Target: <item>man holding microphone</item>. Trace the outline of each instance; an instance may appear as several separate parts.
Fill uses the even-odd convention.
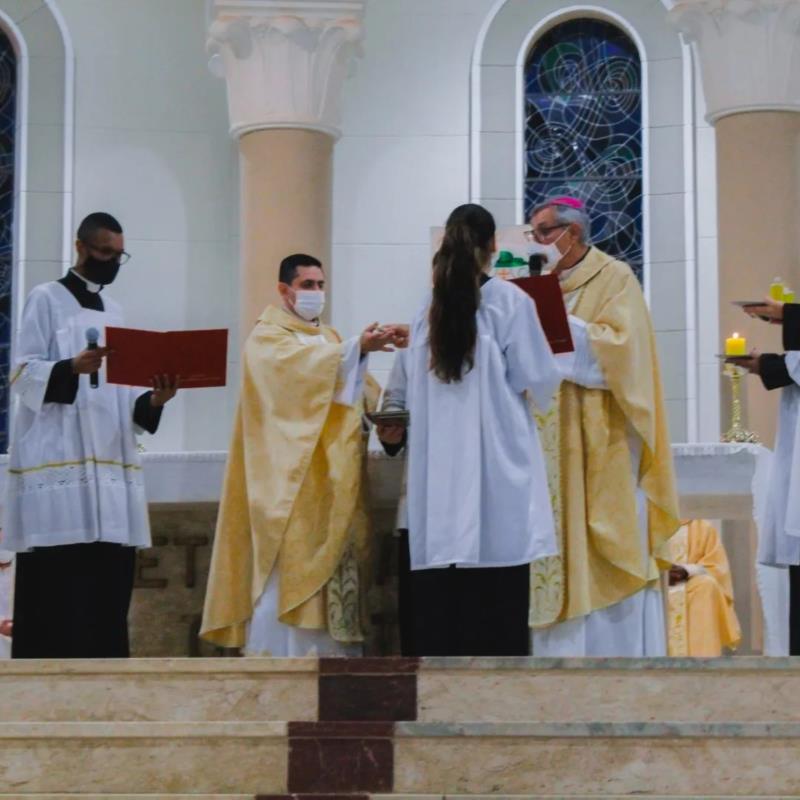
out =
[[[150,547],[148,511],[135,434],[140,431],[156,432],[164,404],[176,395],[177,377],[156,377],[151,392],[93,380],[109,350],[97,344],[97,333],[122,323],[121,307],[101,291],[117,277],[120,266],[128,260],[121,226],[110,214],[93,213],[82,222],[77,233],[77,264],[60,280],[36,286],[26,300],[19,331],[12,384],[16,401],[10,453],[3,547],[17,553],[12,651],[13,658],[111,658],[129,656],[127,617],[133,587],[136,547]]]

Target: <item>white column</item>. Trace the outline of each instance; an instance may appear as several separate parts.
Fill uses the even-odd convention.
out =
[[[723,117],[740,113],[762,111],[800,111],[800,51],[797,46],[800,29],[800,2],[796,0],[679,0],[670,12],[673,22],[692,45],[700,67],[708,111],[707,118],[712,124]]]
[[[343,85],[362,41],[365,0],[211,0],[208,47],[212,72],[226,78],[231,132],[239,141],[241,160],[242,254],[241,277],[242,306],[241,319],[242,338],[246,336],[263,308],[276,300],[277,268],[281,259],[292,252],[305,252],[320,258],[329,269],[331,247],[332,149],[340,134],[341,100]]]

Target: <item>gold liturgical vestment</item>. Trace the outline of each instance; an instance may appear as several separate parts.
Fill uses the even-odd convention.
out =
[[[720,657],[724,648],[735,649],[741,640],[741,629],[734,607],[733,585],[728,559],[719,534],[711,524],[701,519],[687,523],[670,541],[670,555],[673,563],[686,567],[702,567],[703,573],[692,576],[688,581],[669,587],[669,655],[675,657],[683,656],[698,657]]]
[[[302,628],[325,629],[337,641],[361,641],[358,581],[368,560],[369,537],[362,477],[365,447],[361,408],[334,403],[344,347],[338,334],[327,326],[318,327],[275,307],[267,307],[247,341],[244,351],[242,387],[228,459],[218,519],[200,636],[222,647],[242,647],[245,643],[246,625],[278,559],[280,572],[279,621]],[[322,335],[326,341],[310,343],[308,338]]]
[[[532,566],[531,626],[544,627],[609,607],[657,582],[659,575],[657,559],[667,541],[679,527],[678,507],[654,331],[639,282],[629,266],[593,248],[562,284],[562,291],[574,299],[573,315],[585,321],[592,352],[603,373],[607,389],[589,389],[568,381],[563,382],[553,412],[539,420],[563,555],[535,562]],[[636,500],[636,487],[646,496],[649,558],[643,560]],[[641,460],[635,482],[629,442],[631,433],[642,440]]]

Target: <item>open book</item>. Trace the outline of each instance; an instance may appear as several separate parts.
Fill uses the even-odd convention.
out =
[[[226,385],[228,331],[224,329],[161,332],[112,327],[107,327],[105,333],[105,346],[110,349],[106,366],[106,380],[110,383],[134,386],[152,387],[153,376],[167,375],[171,378],[180,377],[180,388],[220,387]]]

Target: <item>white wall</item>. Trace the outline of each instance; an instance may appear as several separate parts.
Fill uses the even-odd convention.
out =
[[[365,53],[352,80],[346,86],[343,137],[336,147],[335,167],[333,268],[334,272],[333,319],[344,334],[353,334],[370,321],[409,321],[430,282],[430,226],[442,224],[453,207],[469,200],[469,131],[470,65],[475,41],[494,0],[372,0],[367,9]],[[391,364],[390,355],[371,359],[378,378],[382,380]]]
[[[56,0],[74,42],[76,65],[74,221],[91,211],[105,209],[119,216],[126,229],[128,250],[135,256],[112,289],[125,308],[130,325],[160,329],[209,326],[232,327],[232,342],[238,341],[238,192],[236,144],[228,137],[225,85],[207,70],[205,4],[199,0]],[[333,282],[333,321],[345,335],[354,334],[372,320],[408,321],[428,286],[430,267],[430,225],[441,224],[453,207],[470,199],[470,128],[471,66],[475,42],[496,0],[373,0],[368,4],[364,56],[345,88],[342,138],[335,150]],[[167,412],[160,434],[144,443],[153,450],[226,448],[238,386],[238,354],[232,348],[230,384],[226,390],[186,391]],[[713,261],[702,254],[712,247],[713,217],[700,211],[702,279],[714,277]],[[702,170],[708,172],[714,136],[697,131]],[[374,372],[383,380],[391,364],[391,356],[373,357]],[[38,6],[40,0],[0,0],[0,7],[29,3]],[[681,297],[682,283],[672,295]]]
[[[516,166],[519,160],[514,92],[519,45],[542,19],[566,5],[604,8],[624,21],[644,40],[647,51],[650,149],[648,207],[650,211],[648,281],[674,439],[685,440],[697,400],[695,388],[688,385],[687,358],[695,333],[690,313],[693,258],[684,246],[684,231],[690,231],[695,203],[708,202],[683,167],[695,144],[691,72],[684,74],[681,45],[661,0],[593,0],[587,3],[558,4],[552,0],[507,0],[487,29],[487,46],[495,55],[478,54],[478,63],[491,66],[476,70],[474,88],[470,76],[475,43],[491,11],[498,9],[494,0],[376,0],[368,5],[365,53],[354,78],[346,86],[344,135],[336,150],[334,218],[334,322],[348,335],[371,320],[407,320],[416,309],[428,283],[430,267],[429,227],[443,222],[450,210],[470,198],[470,169],[476,170],[471,187],[483,187],[476,199],[492,209],[504,225],[518,221]],[[474,150],[470,153],[470,96],[477,95],[494,126],[506,120],[505,127],[478,128]],[[713,154],[713,140],[701,132],[705,171]],[[374,358],[378,378],[384,378],[392,357]],[[708,232],[709,214],[702,214],[703,231]],[[501,194],[487,190],[489,185],[502,188]],[[707,268],[702,274],[707,280],[715,275]]]
[[[206,25],[204,5],[196,0],[57,0],[76,46],[75,223],[92,210],[106,210],[119,217],[126,231],[126,249],[134,255],[110,291],[124,306],[128,325],[158,329],[229,326],[238,316],[238,267],[234,241],[238,229],[236,144],[228,137],[225,84],[208,73],[205,51]],[[229,390],[186,391],[170,406],[157,436],[143,442],[149,450],[167,450],[227,448],[235,381]]]

